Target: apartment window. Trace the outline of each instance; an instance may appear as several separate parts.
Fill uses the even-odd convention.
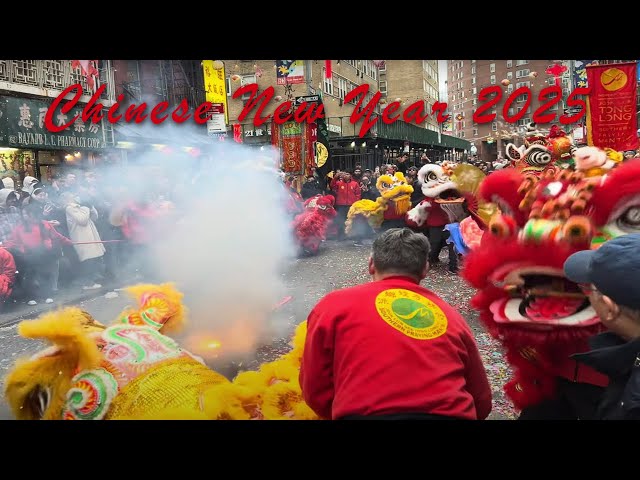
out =
[[[513,72],[508,72],[507,75],[507,79],[512,79],[513,75]]]
[[[526,87],[530,87],[530,82],[528,81],[526,82],[520,82],[516,83],[516,88]]]
[[[521,70],[517,70],[516,73],[516,78],[518,78],[525,77],[529,75],[530,71],[529,69],[523,69]]]
[[[356,60],[346,60],[346,62],[350,65],[354,67],[356,67],[357,63],[356,64]]]
[[[472,92],[473,95],[476,95],[477,93],[477,87],[473,87]]]
[[[472,105],[475,106],[477,105],[477,99],[474,98],[472,101]]]
[[[476,60],[471,60],[471,63],[474,64],[476,63]]]
[[[364,74],[374,79],[374,80],[377,79],[377,74],[375,66],[371,60],[363,60],[362,63]]]
[[[496,84],[496,77],[495,75],[491,75],[490,79],[490,83],[493,85]]]
[[[326,76],[326,68],[323,67],[324,88],[324,93],[328,94],[329,95],[333,95],[333,83],[332,79],[327,79]]]
[[[508,111],[508,115],[510,116],[514,116],[515,114],[515,108],[509,108]]]
[[[346,79],[341,77],[338,77],[338,97],[343,100],[347,92],[347,87],[348,83]],[[380,91],[382,94],[386,94],[386,81],[381,81],[380,84]]]
[[[385,81],[380,81],[379,84],[380,93],[384,95],[386,95],[387,91],[387,82]],[[346,89],[346,81],[343,79],[339,79],[339,90],[340,88],[340,82],[344,82]],[[344,95],[343,95],[339,98],[344,98]]]
[[[58,88],[62,90],[66,87],[64,71],[64,61],[54,60],[43,60],[44,73],[43,78],[43,84],[45,87]],[[0,78],[6,78],[6,68],[0,70]]]
[[[478,135],[478,130],[479,129],[475,128],[473,130],[473,135],[474,137]]]
[[[507,89],[507,93],[509,93],[513,92],[514,89],[513,84],[509,84],[511,85],[508,85]]]
[[[528,95],[523,95],[525,94],[521,95],[516,98],[516,102],[519,103],[523,103],[527,101]]]
[[[463,68],[463,61],[460,61],[459,66],[460,64],[459,68]]]
[[[493,132],[497,131],[497,124],[496,122],[492,122],[491,128]]]
[[[227,76],[226,79],[226,86],[227,96],[231,96],[232,95],[231,84],[230,76]]]
[[[471,70],[471,74],[473,75],[476,74],[476,66],[472,66]]]
[[[472,77],[472,79],[471,84],[474,85],[476,84],[476,77]]]
[[[358,85],[354,83],[350,82],[348,83],[349,87],[349,91],[351,91],[357,88],[360,85]],[[357,106],[358,100],[357,98],[353,98],[349,103]],[[365,105],[367,102],[365,97],[365,99]],[[371,92],[369,92],[369,95],[371,95]]]
[[[513,61],[511,60],[507,60],[506,65],[507,68],[512,68],[513,64]]]
[[[384,60],[378,69],[379,72],[386,72],[386,63]]]
[[[530,63],[529,62],[528,60],[517,60],[516,62],[516,66],[526,65]]]
[[[490,64],[490,73],[495,73],[496,69],[496,67],[495,63],[491,63],[493,64]]]
[[[464,138],[465,137],[465,133],[466,132],[462,131],[460,133],[460,138]]]

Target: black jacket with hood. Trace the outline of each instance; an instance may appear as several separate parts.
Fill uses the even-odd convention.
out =
[[[591,351],[572,355],[577,362],[585,364],[606,375],[610,378],[610,383],[605,389],[594,419],[601,420],[640,420],[640,338],[629,341],[624,340],[613,332],[606,332],[590,338]]]

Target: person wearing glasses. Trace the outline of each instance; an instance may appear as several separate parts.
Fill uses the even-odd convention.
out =
[[[581,251],[569,257],[564,265],[565,275],[572,281],[577,283],[588,298],[593,308],[608,331],[590,338],[590,351],[571,356],[578,362],[591,367],[609,377],[609,384],[605,389],[595,414],[595,420],[640,420],[640,234],[628,234],[609,241],[596,250]]]

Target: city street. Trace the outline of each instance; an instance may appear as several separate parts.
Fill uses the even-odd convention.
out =
[[[275,317],[281,325],[287,325],[288,332],[292,333],[296,325],[303,320],[317,301],[330,291],[368,281],[367,262],[369,247],[357,247],[348,242],[329,241],[324,244],[318,256],[290,261],[283,276],[291,300],[279,308]],[[79,306],[104,324],[112,321],[131,300],[124,292],[116,290],[117,298],[106,298],[105,294],[111,290],[105,288],[91,292],[87,297],[87,292],[67,292],[59,297],[56,304],[31,306],[22,305],[12,308],[10,312],[0,315],[0,374],[3,378],[16,359],[33,353],[43,346],[38,342],[20,338],[15,330],[20,320],[35,318],[43,312],[62,304]],[[433,290],[463,314],[473,329],[494,391],[494,407],[490,419],[505,419],[514,418],[515,412],[503,396],[502,387],[509,373],[508,369],[497,344],[485,333],[478,322],[476,313],[469,308],[468,302],[473,292],[458,276],[447,272],[446,251],[443,251],[444,263],[434,267],[423,284]],[[255,360],[245,363],[243,368],[255,369],[259,362],[272,360],[286,351],[288,338],[275,339],[271,345],[258,349]],[[0,420],[13,418],[3,400],[0,404]],[[189,305],[188,292],[184,300]],[[247,288],[251,288],[251,284],[247,282]]]

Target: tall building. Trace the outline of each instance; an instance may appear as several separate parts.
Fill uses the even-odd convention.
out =
[[[185,99],[191,113],[206,100],[202,65],[200,60],[113,60],[116,98],[121,99],[119,109],[120,113],[126,112],[129,106],[147,104],[145,114],[149,115],[153,108],[162,102],[168,102],[167,114],[171,112]],[[115,146],[120,149],[121,155],[153,149],[162,150],[174,154],[181,153],[187,155],[189,151],[210,145],[211,140],[207,135],[207,126],[190,120],[180,125],[185,127],[177,133],[176,124],[170,118],[158,126],[147,120],[138,125],[120,120],[114,128],[116,141]],[[171,138],[172,147],[164,145]],[[181,147],[177,152],[175,146]]]
[[[73,122],[73,117],[80,113],[96,91],[102,86],[107,87],[102,91],[98,102],[108,108],[114,102],[113,79],[113,68],[109,60],[84,61],[60,60],[0,60],[0,176],[13,178],[17,187],[26,175],[48,179],[66,167],[78,168],[95,164],[107,159],[109,150],[113,143],[113,130],[108,122],[83,122],[80,116]],[[82,89],[82,94],[75,106],[65,113],[57,109],[51,119],[55,126],[70,125],[67,129],[54,133],[47,129],[45,121],[47,111],[56,98],[69,86],[79,84]]]
[[[262,112],[261,116],[272,115],[277,107],[290,96],[294,98],[312,95],[322,94],[326,119],[329,131],[334,138],[345,137],[357,137],[362,123],[351,124],[350,118],[358,99],[345,103],[345,95],[364,83],[370,87],[365,100],[365,105],[378,90],[378,70],[371,60],[332,60],[331,79],[326,78],[325,60],[312,60],[302,61],[301,76],[291,79],[289,85],[284,85],[283,77],[278,78],[276,60],[224,60],[227,86],[226,90],[230,124],[241,123],[245,143],[265,143],[268,137],[264,134],[269,128],[254,128],[252,121],[256,112],[254,108],[243,121],[238,120],[250,97],[248,93],[234,100],[233,93],[243,86],[257,83],[259,93],[270,87],[274,87],[274,97],[282,97],[281,101],[272,100]]]
[[[284,98],[279,102],[271,101],[261,115],[273,113],[276,107],[290,95],[294,97],[321,94],[325,108],[325,114],[331,141],[331,158],[336,168],[352,168],[356,163],[372,166],[391,161],[405,151],[409,153],[412,161],[417,162],[423,152],[436,159],[460,157],[470,145],[466,140],[440,134],[438,123],[429,116],[424,125],[408,124],[401,119],[393,124],[378,121],[364,137],[359,136],[363,120],[351,124],[351,116],[358,102],[356,98],[347,105],[345,95],[362,84],[367,84],[369,88],[364,104],[371,100],[377,92],[381,92],[381,100],[374,109],[374,117],[380,115],[387,104],[399,97],[404,105],[399,113],[410,104],[420,100],[427,101],[425,112],[430,113],[433,102],[438,99],[438,71],[437,60],[413,61],[331,60],[332,79],[326,79],[325,60],[303,60],[304,71],[295,84],[289,85],[291,92],[287,92],[286,86],[278,83],[276,60],[224,60],[227,83],[227,95],[230,127],[239,123],[244,143],[257,145],[270,143],[270,122],[259,128],[253,126],[254,109],[243,121],[238,118],[247,102],[249,95],[234,99],[232,94],[242,86],[257,82],[260,93],[272,85],[275,90],[274,95]]]
[[[439,100],[439,83],[438,60],[386,60],[385,68],[380,70],[380,92],[385,95],[389,102],[399,99],[404,106],[409,105],[419,100],[425,100],[425,113],[429,113],[423,127],[437,132],[441,129],[436,119],[431,114],[431,108],[435,102]]]
[[[509,142],[519,143],[519,128],[533,121],[533,112],[542,104],[537,100],[540,90],[555,83],[555,78],[545,73],[546,68],[559,61],[555,60],[449,60],[447,67],[447,85],[449,110],[453,118],[452,134],[470,141],[476,147],[478,157],[485,161],[493,161],[499,152],[504,156],[504,146]],[[523,117],[513,123],[506,122],[503,113],[504,105],[514,91],[522,87],[529,87],[531,91],[531,102]],[[479,95],[483,89],[494,85],[501,85],[503,94],[501,100],[485,113],[496,113],[494,121],[482,124],[473,121],[473,113],[486,102],[480,102]],[[557,113],[556,119],[563,114],[564,102],[570,93],[571,85],[571,72],[567,71],[561,78],[563,100],[549,109],[549,113]],[[528,100],[526,95],[520,95],[513,99],[506,113],[512,117],[522,110]]]

